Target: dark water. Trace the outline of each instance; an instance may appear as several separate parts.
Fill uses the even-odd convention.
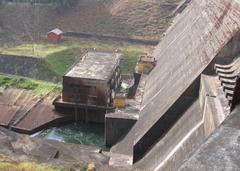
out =
[[[61,125],[63,126],[56,127],[43,131],[39,136],[43,137],[47,139],[51,139],[60,141],[68,143],[72,143],[86,145],[90,146],[99,147],[103,149],[105,149],[104,138],[104,125],[100,124],[96,124],[78,123],[70,123],[72,124]]]

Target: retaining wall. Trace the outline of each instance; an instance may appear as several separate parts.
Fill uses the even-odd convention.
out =
[[[57,82],[61,80],[61,78],[57,76],[54,72],[49,69],[46,62],[43,59],[34,57],[18,56],[2,54],[0,54],[0,72],[3,73],[7,74],[23,76],[23,77],[27,77],[39,80],[44,80],[48,81]]]

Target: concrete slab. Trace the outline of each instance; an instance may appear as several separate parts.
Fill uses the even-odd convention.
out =
[[[11,120],[15,115],[18,109],[18,107],[14,106],[7,106],[4,104],[0,104],[1,113],[0,118],[0,125],[3,126],[7,127],[9,124]]]
[[[72,115],[67,115],[61,114],[55,111],[51,99],[47,98],[44,98],[39,104],[35,106],[27,113],[25,117],[14,125],[11,126],[13,130],[20,132],[31,134],[41,130],[42,129],[49,126],[54,124],[61,123],[74,120],[74,116]]]
[[[14,130],[23,133],[31,134],[36,132],[51,125],[68,121],[73,121],[74,119],[73,115],[66,115],[58,113],[54,110],[54,106],[52,104],[52,98],[48,97],[41,98],[37,96],[31,91],[20,89],[8,88],[4,89],[0,95],[0,106],[1,110],[0,119],[0,125],[5,127],[9,127]]]

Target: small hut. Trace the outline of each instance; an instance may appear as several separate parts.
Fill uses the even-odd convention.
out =
[[[61,41],[62,36],[63,32],[59,29],[57,28],[47,33],[47,36],[48,42],[53,43],[57,43]]]

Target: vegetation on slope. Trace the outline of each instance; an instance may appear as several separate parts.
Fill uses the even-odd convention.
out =
[[[42,96],[49,93],[52,94],[57,94],[60,92],[61,88],[61,86],[60,85],[47,82],[30,79],[24,78],[23,77],[4,75],[0,74],[0,87],[11,87],[23,89],[35,91],[36,95]]]
[[[47,63],[50,69],[55,72],[58,76],[61,76],[65,74],[65,73],[71,65],[73,65],[76,60],[80,58],[83,54],[83,51],[79,48],[70,48],[57,52],[53,53],[47,56],[46,56],[45,60]]]
[[[131,74],[134,70],[137,61],[140,55],[150,52],[151,47],[147,47],[142,45],[138,45],[126,43],[118,42],[120,43],[114,42],[105,42],[89,40],[81,39],[79,40],[67,40],[62,42],[58,44],[50,44],[45,42],[41,42],[33,44],[29,43],[24,43],[20,45],[14,47],[4,48],[0,48],[0,53],[4,54],[15,55],[31,56],[36,57],[42,57],[46,62],[48,68],[52,71],[59,77],[63,75],[71,65],[85,53],[88,49],[92,49],[94,48],[100,50],[110,50],[112,51],[117,49],[123,53],[123,74]]]
[[[23,40],[37,40],[39,35],[45,35],[47,31],[56,27],[60,28],[66,32],[87,33],[94,35],[105,35],[124,38],[133,38],[137,39],[159,41],[163,34],[167,29],[169,27],[174,16],[175,11],[181,1],[177,0],[77,0],[77,3],[70,8],[54,8],[58,5],[51,4],[43,5],[44,4],[34,6],[29,3],[14,3],[7,5],[1,7],[0,14],[1,18],[0,19],[2,31],[3,31],[7,41],[13,42],[14,41],[19,42]],[[12,0],[15,1],[30,1],[43,2],[48,0]],[[61,4],[60,0],[54,0],[60,4],[60,6],[71,0],[64,0],[65,2]]]
[[[51,54],[62,51],[68,49],[68,47],[64,45],[54,44],[50,44],[43,42],[39,43],[25,43],[21,44],[11,47],[4,47],[0,48],[0,53],[5,54],[23,56],[40,57],[45,57]]]
[[[64,169],[52,167],[47,166],[34,163],[27,162],[21,163],[14,163],[4,162],[0,162],[0,170],[3,171],[68,171],[71,169]]]

